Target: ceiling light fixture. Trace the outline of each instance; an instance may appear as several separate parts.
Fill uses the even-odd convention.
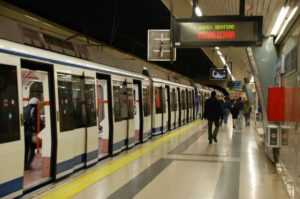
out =
[[[299,7],[297,5],[291,12],[287,19],[285,21],[275,41],[276,44],[280,39],[285,31],[287,27],[290,22],[294,17],[297,12]]]
[[[286,6],[282,7],[276,19],[275,24],[274,24],[272,29],[271,34],[272,35],[276,36],[278,33],[284,21],[285,20],[289,10],[289,6]]]
[[[197,5],[195,8],[195,12],[196,16],[201,17],[203,15],[201,10],[199,6]]]

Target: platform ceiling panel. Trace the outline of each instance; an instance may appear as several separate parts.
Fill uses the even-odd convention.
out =
[[[245,16],[252,16],[257,15],[264,16],[263,31],[264,35],[268,35],[271,31],[272,26],[276,17],[276,15],[285,2],[285,0],[245,0]],[[239,15],[240,4],[240,0],[198,0],[198,4],[202,11],[203,15],[207,16],[224,15]],[[250,73],[250,69],[248,60],[245,48],[240,48],[228,47],[226,48],[221,48],[222,53],[227,57],[228,61],[232,62],[233,69],[233,73],[236,79],[242,79],[245,77],[249,77]],[[178,18],[183,18],[187,16],[191,16],[192,4],[192,0],[184,0],[180,1],[176,0],[162,0],[166,6],[170,9],[170,2],[173,1],[173,11],[174,15]],[[222,67],[223,64],[213,48],[202,48],[207,55],[212,61],[216,66]],[[189,9],[186,7],[190,7]]]

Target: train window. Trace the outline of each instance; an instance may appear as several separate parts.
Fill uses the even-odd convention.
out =
[[[156,113],[163,113],[164,109],[163,110],[163,105],[164,99],[162,93],[162,87],[155,87],[155,101]]]
[[[184,90],[182,90],[181,93],[181,106],[182,110],[185,110],[186,108],[186,95]]]
[[[74,109],[72,97],[72,75],[60,73],[59,72],[57,76],[58,80],[58,95],[59,99],[60,127],[60,131],[62,132],[66,131],[74,129],[73,128],[74,122],[73,117]]]
[[[127,92],[128,98],[127,97],[128,111],[128,119],[133,119],[134,117],[134,96],[133,89],[131,88],[127,88]]]
[[[161,102],[163,110],[163,113],[166,113],[166,88],[161,88],[161,97],[162,95],[161,99],[162,101]]]
[[[177,101],[178,101],[175,89],[172,89],[171,98],[172,99],[170,103],[172,108],[172,111],[177,111],[177,104],[178,106]]]
[[[74,126],[72,127],[76,128],[74,129],[83,127],[85,122],[84,119],[85,118],[83,115],[83,106],[84,98],[82,90],[83,90],[82,87],[83,86],[82,81],[83,80],[82,77],[78,76],[72,76],[72,93],[73,109],[74,110],[73,114],[74,122]]]
[[[19,140],[20,138],[19,114],[19,110],[17,78],[17,74],[16,67],[12,66],[0,65],[0,124],[1,128],[0,137],[0,143],[4,143]]]
[[[86,124],[88,127],[95,126],[96,126],[96,111],[95,94],[95,79],[93,78],[86,78],[85,81],[85,90],[86,111]]]
[[[123,85],[114,85],[113,88],[114,105],[114,109],[115,121],[119,121],[126,120],[128,117],[129,112],[128,109],[128,102],[127,87],[126,87]],[[114,84],[118,84],[116,82],[116,80]]]
[[[97,98],[98,102],[98,112],[99,122],[102,122],[103,121],[105,117],[104,106],[104,90],[102,85],[98,83],[97,87],[97,91],[98,97],[97,95],[98,100]]]
[[[150,87],[146,87],[148,88],[143,88],[143,104],[144,116],[149,116],[150,114],[151,109],[150,111],[151,104],[149,103],[151,103],[150,96]]]
[[[188,97],[189,103],[188,101],[189,108],[193,108],[192,96],[192,92],[190,90],[188,93]]]

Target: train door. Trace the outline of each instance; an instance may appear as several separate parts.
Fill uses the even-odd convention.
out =
[[[143,91],[142,97],[143,115],[143,133],[142,138],[143,142],[147,141],[151,136],[151,121],[152,117],[151,112],[151,97],[152,97],[151,93],[150,82],[146,81],[144,82],[142,88],[143,86],[142,93]]]
[[[15,59],[15,58],[0,54],[0,124],[1,129],[0,138],[0,157],[1,161],[0,198],[14,198],[22,194],[22,187],[24,167],[24,159],[23,126],[20,122],[20,113],[22,113],[21,100],[20,92],[21,94],[21,87],[18,64],[19,60]]]
[[[182,111],[181,113],[182,105],[181,96],[181,92],[180,88],[177,88],[177,93],[178,99],[177,97],[178,101],[178,122],[177,120],[178,126],[180,126],[182,125]]]
[[[142,123],[141,100],[141,92],[140,94],[141,88],[141,82],[134,82],[133,88],[135,89],[133,91],[134,95],[134,122],[135,126],[134,133],[134,143],[137,144],[141,142],[142,140]]]
[[[170,130],[172,126],[171,127],[172,119],[173,119],[171,113],[172,109],[171,106],[172,100],[171,95],[170,86],[167,85],[166,87],[167,103],[166,102],[167,106],[167,116],[168,120],[167,125],[167,130]],[[174,115],[173,116],[174,118]]]
[[[104,79],[98,76],[97,79],[97,90],[96,88],[97,94],[97,112],[98,122],[97,120],[98,126],[98,143],[99,141],[98,159],[102,159],[108,156],[110,151],[109,152],[110,146],[109,147],[110,139],[110,115],[109,111],[111,104],[111,100],[109,100],[109,82],[108,78]]]
[[[192,90],[192,101],[193,113],[192,117],[194,121],[196,118],[196,106],[197,108],[196,101],[195,97],[196,99],[195,95],[196,96],[195,94],[195,90]]]
[[[178,89],[174,88],[173,87],[172,92],[173,103],[172,107],[173,111],[172,111],[174,115],[172,123],[173,128],[174,130],[177,126],[178,128],[178,121],[179,113],[178,108],[179,110],[178,105],[179,107],[178,97],[177,90]]]
[[[127,79],[123,77],[115,76],[112,82],[113,88],[112,87],[113,95],[113,112],[114,120],[113,127],[114,125],[113,138],[113,154],[120,152],[126,148],[134,146],[134,114],[133,93],[133,89],[132,85],[133,85],[132,81]]]
[[[48,71],[53,67],[52,65],[25,60],[21,60],[21,65],[22,89],[24,129],[25,140],[24,138],[25,150],[25,160],[23,185],[25,189],[29,189],[46,182],[52,179],[53,175],[51,171],[54,161],[53,157],[54,135],[55,127],[53,127],[53,121],[55,121],[53,114],[55,111],[53,105],[54,100],[53,87],[52,88],[53,83],[52,74]]]
[[[166,133],[168,129],[169,116],[168,112],[169,114],[169,109],[168,102],[169,104],[168,99],[169,101],[167,89],[164,84],[162,87],[162,97],[163,113],[162,129],[162,133]]]
[[[189,97],[189,93],[188,89],[185,89],[185,93],[186,107],[186,123],[188,123],[190,119],[190,115],[188,114],[190,114],[190,110]]]
[[[162,133],[163,131],[163,114],[165,109],[164,102],[165,102],[164,98],[164,94],[163,89],[161,84],[156,84],[154,87],[154,100],[153,105],[154,103],[153,110],[154,117],[152,133],[154,135],[158,135]]]
[[[127,148],[132,148],[135,144],[135,126],[134,109],[135,105],[134,104],[134,89],[132,80],[127,80],[127,86],[126,84],[127,90],[127,105],[128,109],[127,126],[127,135],[126,144]]]
[[[184,89],[182,89],[181,92],[180,96],[181,98],[181,125],[184,125],[186,122],[186,115],[187,117],[186,110],[186,93]]]
[[[56,89],[56,94],[57,98],[56,102],[57,118],[57,145],[56,178],[61,178],[79,169],[97,162],[98,160],[98,151],[96,105],[96,74],[95,72],[67,66],[57,64],[55,65]]]
[[[170,107],[169,105],[170,109],[169,111],[170,115],[170,119],[169,117],[170,123],[169,121],[170,125],[170,129],[174,129],[175,128],[176,116],[176,110],[175,105],[176,99],[175,90],[176,89],[172,88],[171,87],[169,95],[170,97]]]

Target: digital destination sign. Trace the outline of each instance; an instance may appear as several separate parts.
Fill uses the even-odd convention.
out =
[[[196,19],[178,19],[174,25],[174,29],[175,43],[176,47],[181,48],[196,48],[208,46],[256,46],[261,45],[262,41],[262,17],[244,17],[234,16],[210,17],[200,17]]]
[[[210,70],[210,78],[208,79],[213,80],[226,80],[227,78],[227,69],[214,68]]]

